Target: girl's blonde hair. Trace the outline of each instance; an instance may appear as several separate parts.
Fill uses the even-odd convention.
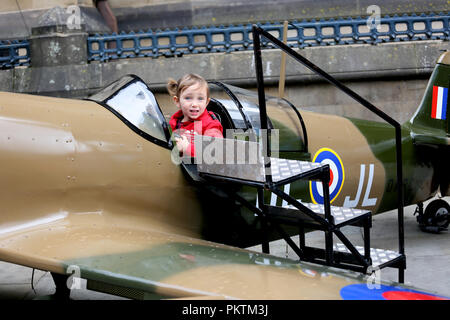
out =
[[[209,88],[208,84],[205,79],[201,76],[196,74],[186,74],[177,81],[173,79],[169,79],[167,85],[167,89],[170,95],[173,96],[180,97],[181,92],[182,93],[184,89],[198,83],[198,84],[205,85],[207,90],[207,98],[211,97],[210,96]]]

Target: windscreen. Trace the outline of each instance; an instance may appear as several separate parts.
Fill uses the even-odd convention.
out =
[[[118,113],[136,128],[144,132],[153,138],[166,143],[168,142],[168,133],[165,120],[162,114],[158,104],[152,92],[148,89],[147,85],[138,78],[126,76],[108,86],[98,93],[90,97],[90,99],[106,105]]]

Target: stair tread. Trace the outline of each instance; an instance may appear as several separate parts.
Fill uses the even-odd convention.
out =
[[[401,254],[395,251],[389,250],[384,249],[370,248],[370,254],[372,261],[372,266],[374,267],[382,265],[397,258],[401,257]],[[337,242],[334,246],[334,250],[340,252],[347,253],[351,253],[349,249],[345,245]],[[361,255],[364,255],[364,247],[360,246],[354,246]]]
[[[271,157],[270,159],[271,163],[271,167],[272,181],[277,182],[287,179],[291,177],[306,173],[312,170],[317,169],[323,166],[322,164],[318,163],[311,162],[305,161],[276,158]]]
[[[336,226],[337,225],[341,224],[359,217],[366,215],[371,211],[362,209],[341,207],[335,206],[330,206],[330,213],[334,218]],[[325,210],[324,205],[320,204],[316,204],[304,202],[297,200],[302,204],[314,212],[321,215],[325,215]],[[294,210],[298,210],[295,206],[287,204],[282,207],[284,208]]]
[[[259,161],[236,163],[232,162],[220,163],[208,163],[205,161],[198,163],[198,172],[203,174],[222,177],[239,179],[243,182],[262,183],[266,182],[266,174],[264,162],[264,158],[262,156]],[[310,172],[315,173],[314,170],[326,166],[319,163],[305,161],[285,159],[281,158],[270,157],[270,172],[273,183],[281,183],[287,179],[297,177],[298,179],[307,177]]]

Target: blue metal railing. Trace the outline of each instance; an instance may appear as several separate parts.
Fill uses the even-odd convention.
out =
[[[122,58],[141,57],[179,56],[186,54],[251,50],[253,46],[251,35],[251,24],[246,25],[210,27],[149,31],[145,32],[96,35],[88,38],[88,61],[103,61]],[[294,21],[289,23],[287,42],[288,46],[296,48],[302,48],[310,46],[356,44],[360,43],[369,44],[398,41],[433,40],[450,40],[450,30],[449,26],[450,12],[437,14],[420,15],[386,16],[381,18],[379,27],[370,29],[367,25],[367,18],[359,18],[301,21]],[[283,32],[283,27],[281,23],[267,23],[258,25],[264,30],[281,40]],[[115,48],[107,47],[106,43],[110,44],[114,43]],[[268,46],[263,41],[262,46]]]
[[[0,40],[0,69],[6,69],[13,68],[17,66],[30,66],[29,44],[28,40]]]
[[[253,49],[252,28],[249,24],[245,25],[216,26],[208,27],[141,31],[128,33],[96,35],[89,36],[87,41],[88,53],[88,61],[106,61],[116,59],[142,57],[180,56],[186,54],[241,51]],[[367,25],[367,18],[359,18],[301,21],[293,21],[289,23],[287,45],[293,48],[302,48],[312,46],[356,44],[373,44],[398,41],[433,40],[450,40],[450,11],[448,13],[393,16],[382,17],[378,28],[369,29]],[[28,40],[12,40],[10,41],[0,41],[0,69],[4,69],[30,65],[29,44]],[[263,30],[268,32],[278,39],[282,40],[283,28],[282,23],[265,23],[259,25]],[[263,47],[271,47],[267,42],[262,42]]]

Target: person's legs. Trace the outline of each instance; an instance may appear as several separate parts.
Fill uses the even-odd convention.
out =
[[[118,27],[117,20],[107,0],[96,0],[98,1],[94,1],[95,6],[102,16],[110,30],[115,33],[118,34]],[[110,42],[108,43],[107,44],[107,48],[113,49],[117,47],[115,42]]]
[[[117,20],[107,0],[100,0],[102,1],[97,1],[96,5],[98,10],[101,14],[109,28],[113,31],[112,32],[118,33],[118,27]]]

